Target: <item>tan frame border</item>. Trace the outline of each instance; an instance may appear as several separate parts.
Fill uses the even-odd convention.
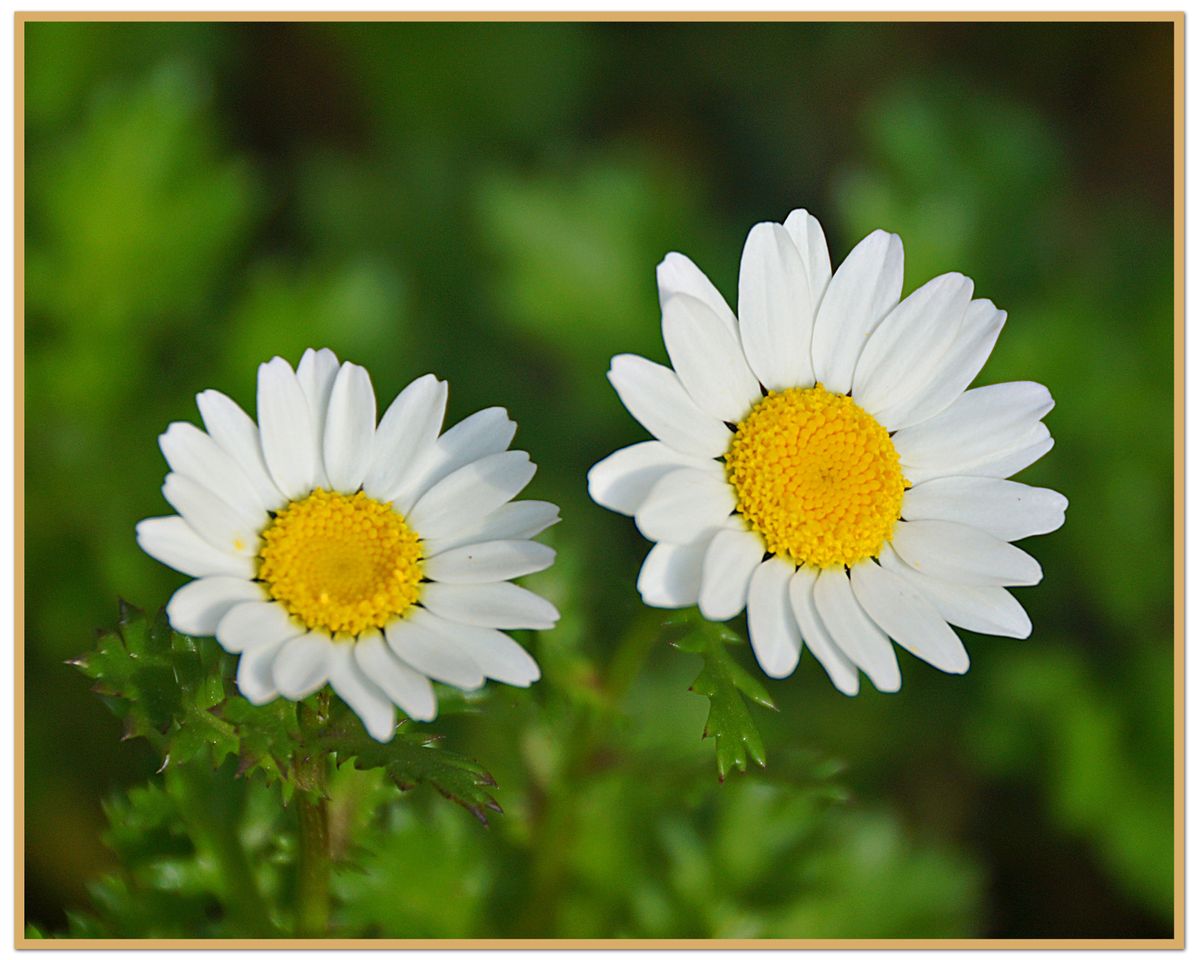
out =
[[[46,12],[14,12],[15,163],[14,180],[15,317],[14,328],[14,531],[15,551],[14,658],[14,774],[14,946],[18,949],[480,949],[1030,949],[1182,949],[1184,945],[1185,820],[1184,631],[1185,402],[1184,119],[1184,13],[1175,11],[1081,12],[672,12],[559,11],[555,12],[219,12]],[[873,22],[1164,22],[1173,24],[1174,190],[1174,477],[1174,930],[1172,938],[1156,939],[983,939],[486,939],[71,939],[41,940],[25,938],[24,855],[24,399],[24,24],[57,21],[108,22]]]

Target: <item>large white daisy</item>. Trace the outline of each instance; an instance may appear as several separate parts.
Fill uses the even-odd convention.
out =
[[[633,517],[641,533],[654,542],[637,581],[644,602],[660,608],[698,607],[710,621],[728,620],[746,608],[751,646],[766,675],[789,676],[806,645],[843,693],[857,694],[861,670],[879,690],[897,691],[901,677],[891,640],[945,672],[966,672],[968,655],[952,626],[1000,636],[1028,637],[1031,621],[1006,587],[1033,585],[1042,578],[1038,561],[1010,542],[1059,528],[1067,503],[1059,493],[1006,479],[1045,454],[1054,443],[1041,420],[1054,406],[1047,388],[1027,381],[968,388],[988,357],[1007,315],[985,299],[973,299],[973,281],[955,272],[934,278],[902,300],[903,250],[899,237],[879,230],[862,239],[834,274],[821,224],[802,209],[782,223],[759,223],[748,234],[741,261],[736,317],[712,283],[688,258],[673,252],[658,267],[663,334],[673,370],[638,356],[615,356],[608,374],[624,405],[656,439],[621,449],[591,468],[589,492],[603,506]]]
[[[526,452],[507,450],[517,428],[501,407],[483,409],[441,434],[448,385],[428,374],[404,388],[377,424],[375,393],[366,370],[325,350],[307,350],[296,370],[278,356],[258,368],[257,425],[231,398],[211,389],[196,397],[205,430],[185,422],[172,423],[159,441],[170,469],[162,492],[178,515],[145,519],[137,525],[137,542],[153,558],[196,579],[176,591],[166,608],[173,628],[191,635],[214,635],[225,650],[239,655],[237,687],[250,702],[305,698],[328,683],[379,741],[392,738],[396,704],[414,719],[431,720],[438,710],[430,679],[470,690],[491,679],[526,687],[540,676],[535,660],[502,629],[549,629],[559,617],[551,603],[507,580],[549,567],[555,551],[530,539],[559,519],[556,505],[537,501],[511,502],[536,472]]]

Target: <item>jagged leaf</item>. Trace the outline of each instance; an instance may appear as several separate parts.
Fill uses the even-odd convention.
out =
[[[491,792],[497,785],[490,773],[475,761],[439,747],[440,736],[412,731],[407,722],[402,723],[391,742],[380,743],[369,737],[356,717],[339,703],[335,705],[333,716],[318,741],[335,754],[339,765],[353,758],[355,767],[362,770],[381,768],[392,782],[403,791],[427,783],[444,796],[466,808],[483,824],[487,824],[487,812],[502,813],[502,809]]]
[[[95,649],[70,662],[94,681],[93,688],[124,721],[125,738],[142,737],[150,741],[164,758],[164,764],[188,762],[207,748],[214,766],[239,749],[235,730],[209,711],[225,697],[225,683],[228,667],[223,654],[213,644],[173,632],[162,610],[153,618],[122,600],[116,629],[99,633]]]
[[[737,663],[727,648],[744,642],[737,634],[722,625],[705,621],[696,625],[681,637],[672,641],[675,648],[704,657],[704,666],[690,688],[693,692],[707,697],[711,705],[702,736],[714,738],[719,779],[723,781],[731,769],[746,772],[748,757],[761,767],[766,767],[766,753],[762,738],[743,698],[747,698],[764,707],[775,709],[773,701],[759,680]]]
[[[301,737],[295,704],[281,698],[259,706],[253,705],[240,696],[231,696],[214,709],[221,718],[234,726],[239,736],[239,761],[237,771],[239,776],[258,777],[269,785],[277,782],[281,784],[285,801],[289,801],[296,786],[289,759]]]

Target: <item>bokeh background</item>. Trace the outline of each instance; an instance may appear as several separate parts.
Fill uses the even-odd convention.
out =
[[[136,549],[134,522],[165,511],[157,436],[172,419],[196,419],[193,394],[216,386],[252,409],[256,364],[321,344],[369,367],[383,398],[429,370],[451,381],[450,421],[493,403],[507,406],[540,469],[527,495],[560,502],[564,521],[548,534],[561,561],[530,584],[561,604],[562,626],[531,640],[546,676],[531,692],[497,690],[481,713],[440,721],[447,743],[493,771],[506,812],[487,829],[425,789],[395,804],[366,871],[339,878],[343,923],[390,936],[1169,936],[1172,928],[1172,59],[1170,24],[30,24],[25,25],[26,885],[28,920],[52,933],[89,905],[88,885],[113,868],[101,800],[155,774],[145,743],[119,743],[119,725],[65,661],[115,620],[117,596],[154,608],[183,580]],[[645,544],[630,523],[587,500],[584,471],[606,453],[643,436],[603,377],[611,354],[632,350],[663,360],[653,267],[668,250],[686,251],[733,298],[741,244],[750,225],[804,205],[824,222],[835,263],[873,227],[899,232],[906,246],[906,292],[941,271],[964,270],[1010,317],[981,382],[1031,378],[1051,386],[1056,449],[1021,478],[1064,491],[1072,504],[1063,530],[1025,544],[1046,568],[1044,584],[1019,593],[1036,625],[1028,642],[970,636],[971,672],[947,677],[901,653],[904,690],[844,699],[807,656],[791,680],[768,683],[780,712],[757,711],[770,765],[718,784],[711,743],[699,740],[707,703],[687,690],[700,661],[670,648],[633,587]]]

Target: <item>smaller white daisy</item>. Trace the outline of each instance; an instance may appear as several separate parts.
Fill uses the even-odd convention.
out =
[[[196,397],[205,430],[185,422],[172,423],[159,441],[170,469],[162,493],[178,514],[144,520],[137,525],[137,543],[153,558],[195,579],[176,591],[166,608],[173,628],[185,634],[215,637],[225,650],[240,655],[236,685],[251,703],[305,698],[328,684],[358,714],[371,736],[383,742],[394,736],[396,704],[415,720],[432,720],[438,709],[430,679],[471,691],[490,679],[526,687],[541,675],[531,655],[502,630],[551,628],[559,615],[548,601],[507,581],[551,566],[555,551],[531,539],[558,520],[558,508],[549,502],[512,500],[528,484],[536,469],[525,452],[507,450],[517,427],[499,406],[482,410],[441,434],[448,385],[428,374],[402,390],[377,425],[375,393],[365,368],[340,363],[331,350],[307,350],[296,370],[278,356],[258,369],[257,424],[229,397],[210,389]]]
[[[973,281],[955,272],[933,279],[902,300],[903,251],[899,236],[876,230],[858,244],[834,273],[819,221],[798,209],[783,223],[759,223],[746,239],[740,269],[737,316],[703,273],[688,258],[673,252],[658,267],[663,337],[674,370],[630,354],[614,357],[609,377],[626,407],[656,438],[618,451],[591,469],[588,489],[597,503],[634,518],[641,533],[654,542],[637,581],[644,603],[661,608],[697,606],[708,620],[728,620],[746,609],[751,646],[765,674],[789,676],[806,645],[843,693],[857,694],[861,670],[879,690],[897,691],[901,675],[891,640],[945,672],[962,673],[968,668],[968,654],[950,625],[1001,636],[1029,636],[1030,620],[1006,588],[1039,582],[1041,566],[1011,541],[1059,528],[1067,503],[1061,494],[1006,479],[1045,454],[1054,443],[1041,420],[1054,406],[1046,387],[1025,381],[966,389],[986,362],[1006,317],[989,299],[973,299]]]

